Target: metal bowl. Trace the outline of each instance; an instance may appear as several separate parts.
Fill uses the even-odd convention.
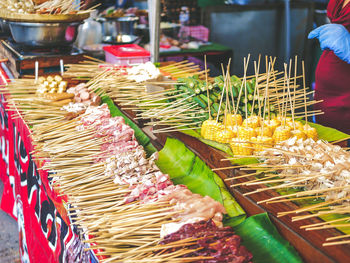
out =
[[[134,29],[136,22],[140,19],[137,17],[129,17],[125,16],[118,19],[117,28],[118,33],[122,35],[134,35]]]
[[[139,37],[132,35],[119,35],[115,37],[109,36],[103,37],[103,43],[105,43],[115,45],[130,44],[135,43],[138,39],[139,41]]]
[[[28,46],[39,46],[43,47],[60,46],[68,46],[72,44],[76,39],[80,22],[58,23],[41,23],[13,22],[9,22],[10,30],[14,41],[20,44]]]
[[[134,35],[134,31],[135,23],[140,19],[137,17],[128,17],[112,18],[100,17],[95,19],[97,21],[101,23],[104,37],[111,36],[111,37],[115,37],[119,35]]]
[[[163,22],[161,22],[160,27],[160,33],[173,38],[177,40],[181,25],[179,24]],[[135,27],[136,33],[136,35],[142,36],[142,41],[143,43],[147,43],[150,41],[149,38],[149,29],[148,25],[142,24],[140,24]]]

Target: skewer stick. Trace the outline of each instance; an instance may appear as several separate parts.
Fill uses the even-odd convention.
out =
[[[338,219],[332,220],[325,222],[318,223],[302,226],[299,228],[303,229],[307,228],[320,226],[330,224],[337,222],[346,221],[350,220],[350,218],[346,219],[348,218],[342,218]],[[330,240],[332,240],[331,238]],[[328,242],[328,239],[327,240]]]
[[[244,81],[242,81],[239,94],[237,100],[237,107],[236,105],[234,114],[237,115],[238,110],[240,101],[241,99],[243,89]],[[247,64],[249,63],[245,63],[245,59],[246,60],[244,57],[244,74],[243,79],[247,78],[246,77],[246,74],[248,65]],[[249,61],[250,55],[249,53],[248,57],[248,61]],[[238,135],[237,137],[239,137]]]
[[[350,139],[350,136],[349,136],[345,138],[344,138],[331,142],[331,144],[336,144],[343,141],[348,140]]]
[[[233,93],[232,89],[231,76],[228,79],[229,90],[231,97],[231,103],[230,101],[226,102],[229,103],[229,106],[232,102],[232,111],[230,111],[230,114],[235,112],[235,105]],[[237,119],[235,116],[235,123],[237,127]]]
[[[259,79],[258,80],[260,65],[261,54],[259,54],[258,61],[258,65],[257,65],[255,60],[254,62],[255,78],[255,84],[253,96],[253,102],[252,107],[251,116],[253,116],[255,104],[256,98],[258,98],[258,102],[259,100],[259,98],[257,96]]]
[[[334,237],[330,237],[326,239],[326,241],[330,241],[339,239],[346,238],[350,237],[350,234],[346,234],[348,235],[342,235]]]
[[[90,56],[84,55],[84,58],[86,58],[90,60],[95,61],[102,64],[110,64],[105,61],[95,58]]]
[[[227,115],[227,108],[229,108],[229,112],[231,112],[231,110],[229,100],[229,88],[228,90],[229,85],[230,73],[229,75],[230,69],[230,67],[229,67],[231,59],[230,58],[227,66],[227,70],[226,74],[224,73],[224,69],[222,64],[221,63],[223,75],[225,75],[224,83],[224,89],[226,86],[226,101],[225,105],[224,120],[225,120],[226,120]],[[227,126],[227,122],[225,121],[225,124],[224,122],[225,130]]]
[[[269,87],[270,69],[271,65],[269,61],[268,65],[266,65],[267,69],[267,80],[265,90],[264,107],[263,113],[263,117],[261,129],[261,136],[263,136],[263,132],[265,120],[266,108],[267,97],[269,96],[269,91],[268,93]],[[266,58],[266,64],[267,62],[267,56]],[[269,108],[267,110],[269,113]]]
[[[265,56],[265,62],[267,73],[266,88],[266,98],[267,104],[266,103],[265,107],[267,106],[268,120],[270,120],[270,104],[269,87],[270,75],[271,65],[268,61],[268,56]],[[264,124],[265,116],[264,115],[263,122],[263,126]]]
[[[306,179],[295,180],[294,182],[287,183],[276,186],[269,187],[265,188],[258,189],[254,191],[242,194],[245,195],[249,195],[259,193],[265,191],[274,189],[287,188],[293,186],[297,185],[296,184],[304,182],[308,180],[314,179],[320,176],[318,173],[316,176],[313,176],[309,177]],[[299,212],[306,211],[310,208],[306,208],[305,210],[295,210]],[[295,213],[295,211],[291,212],[287,212],[287,214],[291,213]],[[334,173],[335,172],[332,172],[328,174],[330,175]],[[284,215],[282,212],[281,215],[283,214]]]
[[[225,120],[226,120],[227,114],[227,106],[228,102],[227,98],[228,96],[227,91],[228,91],[227,86],[228,86],[227,77],[227,73],[225,74],[224,68],[222,62],[221,64],[222,74],[224,77],[224,85],[223,89],[225,89],[226,91],[226,100],[224,112],[224,127],[226,131],[226,126],[227,124]]]
[[[220,114],[221,108],[221,107],[223,100],[225,90],[227,83],[226,85],[226,81],[224,81],[224,87],[223,87],[220,100],[219,107],[216,119],[216,122],[218,122]],[[224,80],[226,79],[224,73],[223,76]]]
[[[247,93],[247,81],[245,75],[246,77],[246,73],[245,71],[243,80],[244,84],[245,99],[244,103],[245,101],[245,117],[246,121],[248,118],[248,110],[247,103],[248,103],[247,96],[248,98]],[[246,122],[246,127],[248,127],[248,122],[247,120]],[[247,66],[248,64],[250,62],[247,62]],[[245,58],[244,59],[245,61]]]
[[[323,246],[330,246],[339,245],[350,244],[350,240],[346,240],[346,241],[330,242],[324,243]]]
[[[299,213],[312,211],[318,209],[316,208],[328,209],[323,206],[325,206],[342,201],[343,200],[345,200],[349,197],[345,197],[336,200],[332,200],[330,201],[324,202],[314,205],[309,206],[304,208],[297,209],[293,211],[285,212],[278,213],[278,217],[286,215],[293,213]],[[303,220],[305,217],[306,216],[302,216],[298,217],[294,217],[292,220],[292,221],[296,221]],[[313,217],[316,215],[307,215],[306,217]],[[323,207],[325,208],[322,208]]]
[[[305,119],[306,127],[309,127],[306,125],[308,125],[307,108],[306,99],[307,101],[306,96],[306,89],[305,72],[305,68],[304,61],[302,61],[302,69],[303,83],[303,87],[304,99],[304,103]]]
[[[227,92],[226,97],[226,108],[227,106],[230,113],[231,113],[231,107],[229,97],[229,90],[231,90],[232,91],[230,83],[231,76],[230,75],[230,69],[231,57],[228,62],[226,75],[227,79],[226,94]]]
[[[270,62],[272,66],[271,65],[271,69],[273,76],[273,83],[276,83],[276,74],[274,68],[275,63],[276,59],[276,56],[272,61],[272,57],[270,55]],[[275,91],[277,97],[278,113],[281,114],[281,108],[279,100],[278,92],[276,88]]]

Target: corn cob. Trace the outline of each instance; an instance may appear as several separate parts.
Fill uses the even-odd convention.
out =
[[[303,130],[303,125],[300,121],[296,121],[293,123],[292,121],[288,121],[287,123],[286,121],[286,125],[292,128],[293,130],[295,126],[295,129]]]
[[[250,127],[242,126],[240,126],[238,130],[237,138],[238,136],[241,139],[246,140],[250,140],[251,138],[256,136],[256,133],[254,129]]]
[[[230,145],[232,151],[234,155],[243,155],[248,156],[253,154],[253,148],[251,144],[249,143],[243,142],[245,141],[237,138],[235,138],[231,140]]]
[[[284,120],[287,124],[287,122],[291,122],[292,120],[292,118],[290,117],[276,116],[274,119],[279,121],[280,123],[284,123]]]
[[[250,127],[254,129],[260,126],[260,118],[257,116],[253,116],[249,117],[243,121],[242,126],[246,126]]]
[[[287,126],[278,126],[275,130],[273,136],[274,141],[276,144],[280,142],[284,141],[290,138],[291,136],[291,128]]]
[[[207,120],[203,122],[201,129],[201,134],[203,138],[211,140],[215,140],[215,135],[217,131],[223,128],[222,125],[214,120]]]
[[[315,128],[308,125],[304,125],[304,132],[308,138],[310,138],[314,140],[315,141],[319,140],[318,139],[318,134],[316,129]]]
[[[302,131],[298,129],[294,130],[292,130],[291,133],[291,137],[297,137],[297,139],[303,139],[303,140],[307,139],[307,135]]]
[[[265,120],[264,123],[264,127],[265,125],[269,127],[272,133],[273,133],[278,126],[280,126],[281,122],[280,121],[276,119],[271,119],[273,120]]]
[[[242,124],[242,116],[239,114],[227,114],[224,120],[224,124],[227,126],[231,126],[240,125]]]
[[[213,120],[207,120],[203,122],[201,126],[201,136],[204,137],[204,135],[206,132],[206,131],[208,128],[209,127],[213,124]],[[214,122],[216,123],[215,120]]]
[[[229,129],[228,128],[221,130],[222,129],[217,130],[217,132],[215,134],[215,141],[222,143],[229,143],[234,136],[234,133]]]
[[[252,142],[256,142],[253,144],[254,150],[255,152],[259,152],[263,150],[268,147],[273,147],[274,143],[273,139],[271,137],[263,136],[252,137]]]
[[[304,129],[303,124],[299,121],[295,121],[296,130],[297,129],[302,130],[303,132]]]
[[[238,131],[240,126],[234,126],[236,125],[232,126],[227,126],[226,128],[231,130],[233,134],[233,138],[237,137]]]
[[[271,130],[271,129],[267,124],[266,126],[265,123],[263,128],[261,127],[259,127],[255,128],[255,130],[256,134],[261,136],[272,137],[273,133]]]

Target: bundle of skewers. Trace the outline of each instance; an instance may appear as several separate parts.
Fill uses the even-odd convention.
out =
[[[224,143],[229,143],[232,138],[236,138],[238,129],[242,129],[241,136],[245,133],[244,128],[248,128],[249,138],[274,133],[274,129],[282,123],[286,126],[294,126],[291,130],[285,133],[298,133],[298,136],[304,136],[304,132],[299,134],[298,129],[294,129],[295,125],[302,126],[296,119],[305,116],[305,108],[320,102],[308,99],[314,93],[301,88],[296,82],[303,76],[298,76],[296,69],[294,77],[274,70],[275,59],[270,58],[270,62],[266,61],[266,73],[259,73],[260,61],[254,64],[256,74],[252,76],[244,75],[241,79],[236,76],[230,76],[223,71],[223,75],[210,80],[206,74],[205,80],[197,76],[182,78],[178,78],[177,83],[174,88],[170,88],[148,94],[143,94],[134,99],[118,100],[119,105],[126,110],[134,110],[137,114],[136,119],[145,119],[145,125],[152,125],[155,133],[175,131],[195,130],[203,124],[202,137]],[[307,111],[307,117],[322,114],[322,111]],[[245,66],[245,73],[248,69],[249,56]],[[311,134],[311,128],[304,131]]]
[[[241,93],[248,94],[247,83],[246,85],[244,76],[241,88],[235,107],[234,97],[232,93],[232,114],[227,112],[231,112],[230,103],[230,97],[226,93],[227,103],[224,110],[223,123],[220,123],[218,117],[214,120],[210,118],[204,122],[201,127],[201,134],[203,138],[216,141],[222,143],[229,143],[232,151],[234,155],[243,155],[250,156],[262,150],[266,147],[272,147],[277,144],[292,137],[296,137],[299,139],[305,139],[310,138],[317,140],[317,133],[316,129],[295,119],[304,115],[306,119],[311,115],[322,114],[322,112],[307,112],[307,106],[313,102],[307,102],[307,94],[305,84],[305,78],[303,75],[303,80],[304,86],[301,94],[296,92],[297,87],[296,82],[291,88],[290,72],[292,67],[289,67],[289,74],[286,68],[284,79],[285,85],[281,92],[275,93],[278,104],[278,115],[271,113],[270,98],[270,70],[272,63],[266,63],[267,71],[267,80],[264,84],[264,90],[259,90],[259,84],[257,81],[255,91],[258,95],[262,92],[262,99],[251,102],[257,106],[257,114],[253,111],[248,112],[248,107],[247,100],[244,100],[244,106],[246,110],[244,115],[238,113]],[[295,112],[296,104],[300,104],[300,99],[304,101],[302,107],[305,112]],[[295,73],[294,80],[298,79],[296,74],[297,70],[295,65]],[[287,117],[287,112],[291,112],[291,117]],[[227,82],[223,86],[229,87]],[[247,64],[245,60],[245,70]],[[225,96],[224,91],[221,96]],[[276,85],[273,83],[276,90]]]
[[[49,14],[53,15],[64,14],[74,14],[78,13],[81,6],[76,4],[77,3],[73,0],[18,0],[4,0],[0,2],[0,7],[5,9],[9,12],[20,14]]]
[[[134,80],[140,79],[138,75],[142,75],[143,72],[141,72],[136,68],[139,66],[123,66],[110,64],[98,59],[87,56],[84,56],[89,59],[78,64],[69,64],[65,65],[66,69],[65,76],[76,79],[76,78],[80,79],[89,80],[95,77],[97,72],[101,72],[107,70],[113,70],[121,73],[121,75],[135,75],[129,79],[131,80],[136,79]],[[205,71],[201,71],[200,67],[191,62],[185,61],[175,63],[171,62],[167,65],[156,67],[151,63],[140,64],[139,67],[149,72],[152,72],[153,74],[146,74],[149,76],[144,76],[141,78],[143,81],[147,81],[151,79],[155,80],[161,75],[164,77],[174,80],[179,78],[183,78],[195,76],[199,76],[201,79],[205,79]],[[155,76],[152,76],[155,72]],[[151,76],[150,78],[147,77]]]
[[[311,200],[311,205],[303,206],[297,209],[290,211],[279,212],[277,216],[294,215],[291,221],[297,221],[311,218],[328,216],[335,214],[344,215],[339,218],[321,223],[302,226],[305,230],[317,230],[335,228],[345,228],[350,226],[348,222],[350,209],[349,202],[350,198],[349,191],[350,187],[349,182],[350,175],[349,166],[350,155],[348,151],[337,145],[320,140],[315,141],[310,138],[305,140],[294,137],[280,143],[273,148],[268,146],[256,156],[261,162],[250,165],[243,165],[243,175],[226,179],[232,182],[232,187],[247,186],[251,189],[245,195],[255,195],[259,196],[259,193],[270,190],[287,192],[288,193],[263,200],[258,201],[258,203],[274,204],[276,203],[292,201],[302,204]],[[330,237],[325,241],[334,241],[324,243],[324,246],[345,244],[350,244],[349,235],[341,235],[336,237]],[[244,180],[239,182],[233,183],[239,179]],[[346,238],[344,240],[336,241],[335,240]],[[245,173],[248,171],[252,171],[252,173]]]
[[[87,243],[91,244],[90,249],[98,249],[97,255],[102,257],[101,262],[228,262],[232,261],[243,262],[250,262],[252,255],[240,243],[240,237],[234,234],[232,228],[222,226],[223,215],[226,211],[222,204],[209,197],[194,194],[183,185],[174,185],[166,174],[162,173],[155,164],[156,154],[147,159],[145,152],[135,139],[134,132],[125,122],[122,117],[112,117],[106,103],[100,106],[86,105],[85,111],[67,121],[61,112],[67,113],[64,107],[57,110],[57,106],[48,104],[38,104],[37,101],[29,98],[35,96],[38,85],[32,80],[19,80],[12,82],[0,91],[9,98],[12,107],[8,110],[15,110],[20,118],[32,125],[31,136],[35,145],[32,155],[39,168],[50,171],[52,187],[61,195],[66,195],[70,206],[69,212],[73,222],[78,226]],[[33,119],[32,110],[37,108],[40,105],[41,115]],[[75,86],[75,92],[79,92]]]
[[[242,115],[225,116],[226,126],[213,120],[208,120],[202,127],[202,136],[216,140],[230,143],[232,151],[236,157],[229,159],[233,160],[245,156],[257,157],[258,162],[254,164],[219,168],[213,170],[232,169],[241,169],[241,175],[226,179],[232,183],[231,187],[247,186],[250,190],[243,195],[258,195],[262,192],[272,190],[285,192],[289,190],[293,193],[276,196],[259,202],[269,204],[292,201],[302,203],[311,200],[313,204],[290,211],[279,212],[278,217],[293,214],[302,214],[292,217],[293,221],[336,214],[345,215],[337,219],[326,222],[303,226],[307,230],[313,230],[334,228],[349,227],[349,183],[350,176],[349,165],[350,156],[348,151],[334,144],[340,141],[335,141],[331,143],[318,139],[317,131],[308,124],[308,115],[304,71],[303,65],[303,91],[305,123],[295,120],[296,115],[293,107],[296,105],[295,98],[290,88],[290,77],[291,65],[285,64],[285,80],[281,108],[283,113],[276,118],[266,120],[265,112],[260,116],[247,116],[242,123]],[[349,235],[342,235],[328,238],[324,246],[350,244]],[[228,133],[233,133],[232,138],[222,141]],[[291,117],[286,116],[286,107],[290,107]],[[227,124],[231,120],[237,128],[233,129]],[[264,107],[266,106],[267,96],[264,96]],[[264,94],[268,94],[268,85]],[[217,132],[221,126],[222,131]],[[257,132],[253,132],[257,126]],[[239,178],[239,182],[233,183]],[[271,128],[273,122],[275,127]]]
[[[159,68],[163,75],[167,76],[174,80],[176,80],[180,78],[185,78],[190,77],[197,76],[201,79],[205,79],[206,74],[209,73],[207,69],[203,70],[197,65],[195,63],[186,61],[184,61],[179,62],[175,63],[171,63],[168,65],[160,66]]]

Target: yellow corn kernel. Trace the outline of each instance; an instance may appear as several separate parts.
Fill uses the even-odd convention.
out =
[[[257,152],[263,151],[265,148],[269,148],[273,147],[274,143],[273,139],[271,137],[263,136],[252,137],[252,142],[254,142],[253,147],[254,147],[254,151]]]
[[[201,129],[201,134],[203,138],[211,140],[215,140],[215,135],[218,130],[221,129],[222,124],[219,123],[214,120],[207,120],[203,122]]]
[[[314,140],[315,141],[319,140],[318,139],[318,134],[316,129],[315,128],[308,125],[304,125],[304,132],[308,138],[310,138]]]
[[[243,142],[245,141],[237,138],[235,138],[231,140],[230,145],[232,151],[234,155],[241,155],[248,156],[253,154],[253,148],[251,144],[249,143]]]
[[[239,114],[227,114],[224,120],[224,124],[227,126],[232,126],[241,125],[242,123],[242,116]]]
[[[275,143],[277,144],[278,143],[286,140],[290,138],[291,136],[291,128],[287,126],[278,126],[275,130],[272,138],[273,138]]]
[[[295,121],[296,130],[297,129],[302,130],[302,132],[304,128],[302,123],[299,121]]]
[[[265,125],[269,127],[272,133],[273,133],[278,126],[280,126],[280,124],[281,124],[279,120],[275,119],[271,119],[273,120],[265,120],[264,123],[264,127]]]
[[[227,128],[228,129],[219,129],[215,134],[215,141],[222,143],[229,143],[234,136],[234,134],[231,130]]]
[[[273,133],[271,130],[271,128],[264,123],[264,127],[259,127],[255,128],[255,130],[256,134],[261,136],[272,137]]]
[[[256,133],[254,129],[250,127],[242,126],[240,126],[238,130],[238,132],[237,137],[241,139],[247,140],[251,140],[249,139],[256,136]]]
[[[285,123],[290,122],[292,121],[292,118],[290,117],[278,116],[277,115],[274,119],[280,122],[281,123],[287,122]]]
[[[291,137],[297,137],[297,139],[303,139],[303,140],[307,139],[307,135],[302,131],[298,129],[294,130],[292,130],[291,133]]]
[[[260,126],[260,118],[257,116],[251,116],[249,117],[243,121],[242,126],[246,126],[250,127],[254,129]]]
[[[240,126],[234,126],[236,125],[232,126],[227,126],[226,128],[231,130],[233,134],[233,138],[237,137],[238,131]]]
[[[290,127],[294,130],[294,128],[297,129],[302,129],[303,131],[303,124],[299,121],[295,121],[293,124],[293,121],[290,121],[286,122],[286,125]]]
[[[207,128],[214,124],[216,124],[216,121],[214,120],[207,120],[203,122],[201,126],[201,136],[204,137],[204,135],[206,132]]]

